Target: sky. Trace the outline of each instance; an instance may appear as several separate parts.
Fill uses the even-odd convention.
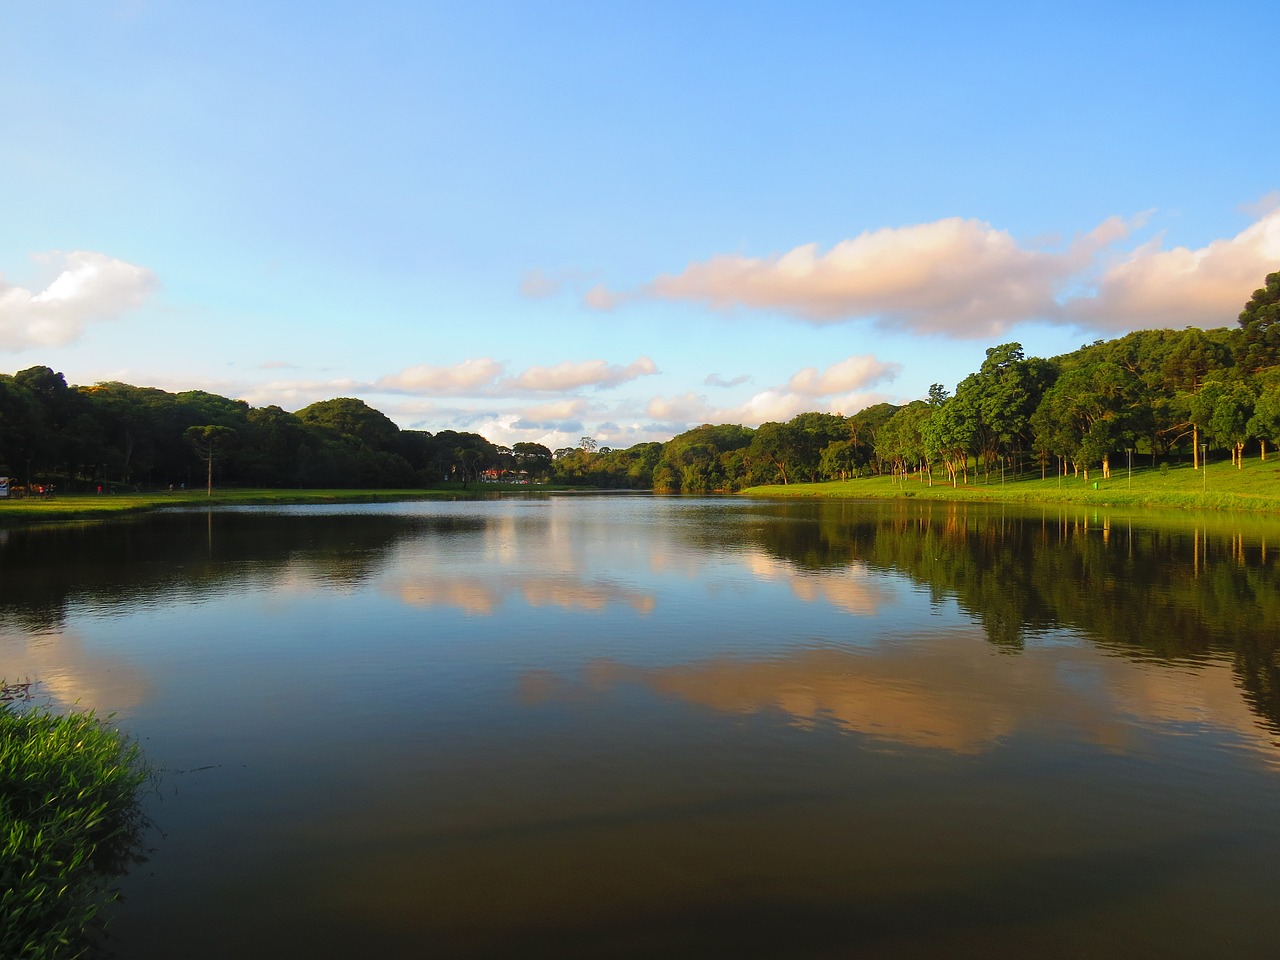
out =
[[[1279,16],[1273,3],[1104,3],[614,2],[336,2],[160,0],[0,0],[0,373],[46,364],[79,386],[114,380],[173,391],[198,389],[292,411],[330,397],[359,397],[406,429],[476,431],[495,443],[575,446],[583,436],[615,448],[668,438],[702,423],[757,424],[815,410],[849,415],[872,403],[920,400],[936,382],[951,390],[998,344],[1018,341],[1029,356],[1051,357],[1137,329],[1233,326],[1245,301],[1280,264],[1280,150],[1274,58],[1264,44]]]

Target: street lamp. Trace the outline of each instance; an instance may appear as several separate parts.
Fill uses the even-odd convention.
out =
[[[1207,442],[1201,444],[1201,461],[1203,477],[1203,491],[1207,494]]]
[[[1126,450],[1128,457],[1128,489],[1131,489],[1132,467],[1132,455],[1134,451],[1132,447],[1127,447]]]

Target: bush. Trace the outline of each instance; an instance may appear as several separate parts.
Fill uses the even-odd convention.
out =
[[[138,746],[111,725],[90,712],[58,715],[45,708],[18,709],[8,702],[0,702],[0,956],[17,960],[60,960],[85,956],[106,923],[101,910],[118,896],[114,884],[130,865],[140,861],[140,842],[145,820],[140,811],[137,792],[150,775],[141,761]]]

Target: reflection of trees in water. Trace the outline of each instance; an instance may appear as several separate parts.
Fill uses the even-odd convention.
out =
[[[15,529],[0,547],[0,618],[32,631],[61,628],[68,604],[85,601],[103,605],[127,605],[167,596],[195,595],[269,581],[288,570],[339,586],[367,581],[387,560],[387,554],[401,539],[431,531],[443,534],[480,527],[484,522],[475,518],[411,518],[373,514],[314,516],[218,512],[159,514],[117,522]]]
[[[1230,656],[1249,703],[1274,726],[1280,727],[1280,584],[1274,560],[1275,547],[1228,525],[1208,534],[1194,525],[1133,527],[1128,521],[1076,514],[1030,515],[963,505],[934,505],[826,503],[753,506],[756,520],[724,531],[723,542],[736,535],[805,570],[838,570],[856,562],[863,567],[906,574],[929,590],[935,600],[951,599],[982,624],[991,642],[1015,651],[1037,633],[1059,627],[1072,627],[1099,643],[1127,655],[1167,660]]]

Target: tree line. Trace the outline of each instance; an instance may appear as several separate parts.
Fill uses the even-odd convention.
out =
[[[203,486],[216,476],[221,483],[268,487],[414,488],[436,486],[448,479],[470,485],[488,471],[545,477],[551,470],[552,452],[540,444],[516,444],[513,449],[496,446],[478,434],[447,430],[436,433],[401,429],[383,414],[354,397],[320,401],[292,413],[275,406],[255,408],[244,402],[197,390],[175,393],[118,382],[69,387],[63,375],[45,366],[34,366],[0,378],[0,474],[23,486],[120,489]]]
[[[1271,273],[1244,307],[1236,328],[1137,331],[1110,341],[1096,341],[1068,354],[1048,359],[1027,356],[1018,342],[989,347],[981,367],[950,390],[936,383],[922,399],[903,405],[877,404],[850,416],[804,412],[786,423],[767,422],[754,429],[730,425],[703,425],[667,441],[612,453],[581,448],[555,452],[561,478],[610,486],[651,486],[664,490],[697,492],[893,473],[960,485],[991,478],[994,472],[1023,474],[1027,471],[1070,473],[1088,480],[1093,469],[1109,477],[1113,461],[1146,456],[1152,464],[1180,457],[1199,467],[1203,456],[1227,453],[1238,466],[1250,447],[1263,456],[1280,442],[1280,273]]]
[[[850,416],[813,412],[755,427],[704,424],[668,440],[612,450],[585,436],[577,446],[551,450],[539,443],[496,445],[474,432],[402,430],[382,413],[351,397],[320,401],[291,414],[274,405],[261,408],[201,391],[174,393],[116,382],[74,388],[47,366],[0,376],[0,472],[21,481],[58,477],[69,483],[150,486],[211,482],[216,469],[220,482],[269,487],[431,487],[450,480],[468,485],[486,479],[551,480],[560,484],[691,492],[730,491],[753,485],[825,480],[891,473],[960,485],[1001,473],[1070,473],[1088,479],[1092,469],[1108,476],[1115,458],[1149,457],[1152,464],[1179,457],[1199,466],[1203,456],[1227,454],[1239,465],[1248,450],[1280,446],[1280,277],[1277,271],[1246,303],[1235,328],[1138,331],[1049,359],[1028,357],[1016,341],[989,348],[981,367],[950,390],[936,383],[926,397],[904,405],[876,404]]]

